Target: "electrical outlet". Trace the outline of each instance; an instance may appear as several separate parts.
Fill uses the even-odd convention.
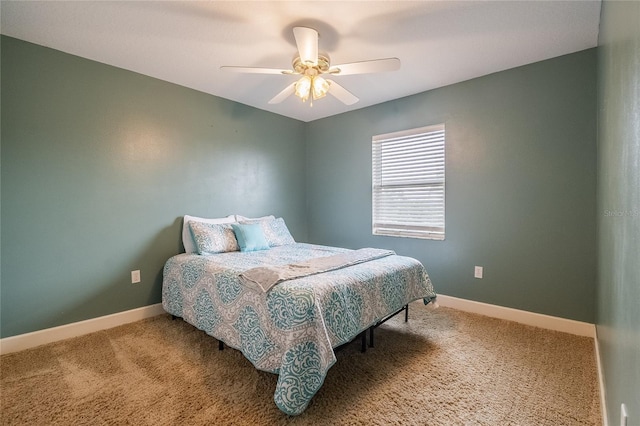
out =
[[[481,266],[475,266],[474,275],[475,278],[483,279],[483,267]]]
[[[141,280],[140,270],[134,270],[136,271],[131,271],[131,283],[139,283]]]
[[[628,416],[626,406],[623,402],[621,405],[620,425],[621,426],[628,426]]]

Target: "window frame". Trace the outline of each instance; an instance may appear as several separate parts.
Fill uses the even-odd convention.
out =
[[[389,236],[436,240],[445,240],[446,164],[446,127],[444,122],[427,126],[372,136],[372,235]],[[401,199],[402,208],[394,209],[392,200]],[[413,196],[406,197],[406,191],[413,192]],[[385,167],[383,157],[387,157]],[[386,148],[387,154],[382,153]],[[403,208],[410,212],[403,212]]]

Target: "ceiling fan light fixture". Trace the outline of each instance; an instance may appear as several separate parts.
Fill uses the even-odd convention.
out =
[[[318,76],[313,78],[312,79],[313,99],[319,99],[325,97],[328,91],[330,86],[328,82],[323,78]]]
[[[311,96],[312,100],[316,100],[325,97],[330,87],[330,85],[328,81],[321,77],[316,75],[304,75],[295,83],[295,95],[299,97],[304,102]]]
[[[303,102],[307,100],[310,94],[312,83],[312,79],[309,75],[305,75],[296,83],[295,88],[295,95],[299,97]]]

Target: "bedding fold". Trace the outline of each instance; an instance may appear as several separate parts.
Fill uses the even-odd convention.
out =
[[[302,262],[283,265],[256,267],[243,272],[239,275],[242,281],[249,286],[258,287],[265,293],[278,283],[285,281],[317,274],[343,268],[361,263],[370,261],[396,254],[394,251],[381,249],[369,248],[364,248],[330,256],[314,258]]]

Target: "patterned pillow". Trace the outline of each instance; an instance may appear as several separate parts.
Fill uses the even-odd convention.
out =
[[[189,225],[198,254],[213,254],[234,251],[238,251],[239,247],[233,230],[230,224],[216,224],[191,221]]]
[[[269,219],[254,221],[243,221],[243,223],[259,223],[261,226],[265,237],[270,247],[280,246],[295,243],[294,239],[291,235],[285,223],[283,218],[273,218]]]
[[[230,215],[224,218],[205,218],[187,215],[185,215],[183,219],[182,239],[184,248],[185,248],[185,253],[189,254],[193,253],[197,253],[197,249],[190,230],[189,223],[193,221],[197,222],[208,223],[222,224],[223,223],[231,223],[235,222],[235,215]]]

